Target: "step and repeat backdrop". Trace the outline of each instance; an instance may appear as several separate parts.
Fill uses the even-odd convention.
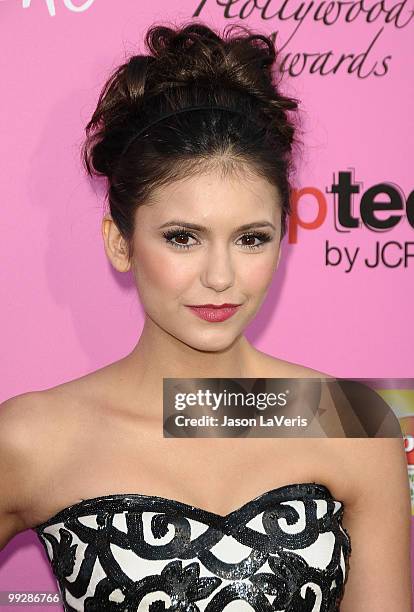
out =
[[[292,214],[282,246],[282,259],[266,300],[245,334],[260,351],[340,377],[376,378],[378,391],[398,415],[405,438],[408,470],[414,483],[414,322],[414,190],[412,151],[414,136],[414,6],[413,1],[324,0],[182,0],[173,2],[125,0],[0,0],[1,96],[1,241],[0,245],[1,323],[1,400],[28,391],[45,388],[73,379],[122,357],[132,347],[143,319],[132,279],[114,273],[104,256],[100,227],[105,194],[103,182],[87,180],[79,158],[85,127],[94,109],[100,91],[110,72],[130,55],[147,52],[142,41],[151,24],[176,25],[196,19],[221,31],[228,23],[240,23],[272,37],[279,52],[283,91],[300,100],[303,142],[292,199]],[[34,533],[27,531],[16,536],[0,554],[0,590],[56,590],[54,581]]]

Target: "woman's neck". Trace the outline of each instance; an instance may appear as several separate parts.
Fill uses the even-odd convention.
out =
[[[255,349],[243,335],[238,336],[231,345],[222,350],[214,351],[198,350],[186,344],[159,327],[151,320],[147,318],[141,335],[135,347],[126,358],[131,376],[134,371],[144,380],[146,385],[151,381],[155,383],[166,377],[170,378],[247,377],[253,377],[252,371],[256,371],[258,359],[261,353]]]

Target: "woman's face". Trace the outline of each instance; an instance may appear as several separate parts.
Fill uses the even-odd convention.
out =
[[[259,176],[235,176],[223,178],[212,172],[176,182],[158,189],[151,204],[140,206],[135,213],[134,254],[131,265],[140,298],[147,316],[158,326],[189,346],[199,350],[214,351],[225,349],[241,334],[258,310],[264,299],[280,257],[280,197],[276,188]],[[241,304],[234,314],[225,320],[214,322],[200,318],[188,306],[210,304],[219,305],[224,303]],[[246,224],[255,224],[255,227],[241,229]]]

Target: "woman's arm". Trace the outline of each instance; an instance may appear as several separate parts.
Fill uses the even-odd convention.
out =
[[[375,438],[352,441],[352,466],[353,480],[356,484],[356,492],[355,502],[345,509],[343,524],[350,536],[352,549],[350,560],[349,576],[345,586],[345,592],[340,608],[340,612],[412,612],[411,577],[411,507],[409,483],[403,438]]]
[[[33,443],[31,436],[35,436],[35,430],[31,425],[30,416],[33,412],[32,408],[36,401],[36,393],[28,393],[8,399],[0,405],[0,552],[15,535],[27,528],[22,519],[19,512],[27,501],[28,493],[30,484],[29,479],[28,461]]]

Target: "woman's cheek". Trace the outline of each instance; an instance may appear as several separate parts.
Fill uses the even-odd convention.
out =
[[[147,249],[139,260],[136,265],[136,280],[139,287],[145,288],[150,291],[157,290],[171,295],[176,294],[180,294],[181,286],[184,285],[184,281],[188,278],[188,272],[185,265],[181,265],[178,257],[173,253],[161,253]]]
[[[242,270],[243,285],[244,285],[249,294],[259,293],[265,290],[270,284],[274,276],[275,268],[273,261],[273,258],[264,258],[260,261],[251,261],[250,265],[245,265]]]

